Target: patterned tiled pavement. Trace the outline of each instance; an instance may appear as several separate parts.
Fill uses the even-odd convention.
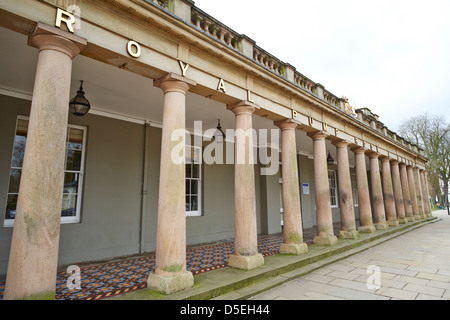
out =
[[[95,264],[81,267],[81,289],[67,289],[67,280],[69,276],[65,269],[57,273],[57,277],[56,300],[98,300],[146,288],[148,274],[154,271],[155,255],[146,255],[133,258],[123,259],[111,262]],[[226,267],[228,264],[228,256],[234,252],[234,240],[230,239],[227,241],[221,241],[216,243],[193,247],[187,249],[187,270],[192,272],[194,275]],[[262,235],[258,236],[258,242],[259,252],[264,256],[269,256],[279,253],[279,246],[283,240],[282,234],[276,234],[274,235]],[[316,230],[313,228],[304,230],[304,242],[311,246]],[[4,290],[5,283],[0,281],[0,299],[2,299]],[[335,224],[335,233],[340,229],[339,224]]]

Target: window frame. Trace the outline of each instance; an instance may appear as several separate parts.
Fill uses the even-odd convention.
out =
[[[202,162],[203,148],[199,146],[191,145],[186,145],[185,168],[188,164],[192,166],[192,151],[188,162],[188,156],[187,152],[192,150],[190,149],[199,150],[199,158],[198,163],[194,163],[199,165],[198,174],[199,178],[185,177],[185,184],[189,178],[189,180],[196,180],[198,183],[198,188],[196,196],[198,201],[197,206],[198,209],[194,211],[190,211],[186,210],[186,217],[198,217],[202,216],[202,204],[203,182],[203,164]],[[185,197],[193,195],[190,192],[188,193],[185,189]]]
[[[338,187],[336,170],[334,170],[328,169],[328,178],[330,193],[330,202],[331,208],[337,208],[339,207],[338,194]],[[333,179],[334,181],[334,185],[332,188],[331,179]],[[334,195],[335,203],[336,204],[333,204],[333,197]],[[330,177],[330,173],[331,173],[333,177],[331,178]]]
[[[74,216],[61,216],[60,224],[70,224],[79,223],[81,220],[81,211],[83,192],[83,186],[85,166],[86,147],[87,127],[78,125],[68,124],[66,140],[64,170],[64,175],[67,173],[75,173],[79,174],[77,188],[76,210]],[[68,147],[69,132],[71,128],[83,131],[80,164],[80,170],[66,170]],[[29,116],[18,115],[16,121],[13,143],[12,148],[11,159],[9,167],[9,171],[11,174],[11,170],[23,170],[23,167],[13,167],[13,158],[14,154],[15,138],[17,134],[18,124],[20,120],[29,122]],[[6,208],[8,201],[8,196],[15,193],[10,193],[9,190],[10,182],[8,182],[4,212],[4,218],[3,227],[13,227],[15,219],[10,218],[6,219]],[[64,202],[64,186],[62,191],[63,197]],[[27,135],[28,133],[28,125],[27,127]]]
[[[359,197],[357,185],[357,178],[356,173],[351,173],[351,178],[352,194],[354,207],[359,207]]]

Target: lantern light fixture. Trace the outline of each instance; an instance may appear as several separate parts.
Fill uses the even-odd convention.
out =
[[[86,98],[84,94],[85,94],[83,90],[83,80],[81,80],[80,83],[80,87],[75,97],[70,100],[69,105],[69,109],[72,114],[76,116],[80,116],[80,117],[85,115],[89,112],[90,108],[90,103]]]
[[[331,155],[329,151],[328,154],[327,163],[329,166],[334,164],[334,160]]]
[[[218,143],[223,143],[226,137],[225,133],[224,133],[220,124],[220,120],[219,118],[217,129],[213,136],[213,139]]]

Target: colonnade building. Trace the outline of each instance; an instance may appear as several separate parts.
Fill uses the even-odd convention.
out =
[[[229,258],[229,266],[244,269],[259,268],[265,260],[258,251],[257,235],[283,233],[284,239],[279,252],[302,255],[309,251],[302,235],[305,228],[315,228],[314,244],[332,246],[344,238],[356,239],[360,233],[370,232],[431,216],[425,166],[427,161],[423,151],[385,127],[376,114],[367,109],[354,110],[345,97],[339,97],[258,46],[252,39],[231,29],[201,10],[190,0],[153,1],[149,0],[1,0],[0,5],[0,105],[0,202],[2,227],[0,231],[0,274],[6,275],[5,300],[33,297],[53,298],[58,266],[156,251],[156,267],[147,280],[150,288],[169,294],[193,286],[194,278],[186,268],[186,246],[234,237],[235,251]],[[333,223],[341,223],[339,234],[333,230]]]

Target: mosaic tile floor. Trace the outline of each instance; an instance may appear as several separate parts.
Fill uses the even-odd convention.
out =
[[[81,289],[75,289],[69,290],[66,283],[69,275],[65,270],[58,272],[57,277],[56,300],[97,300],[146,288],[148,274],[154,271],[155,256],[151,255],[111,262],[81,267]],[[228,263],[228,259],[229,255],[234,253],[234,243],[232,239],[229,241],[225,241],[213,244],[187,249],[187,270],[192,272],[194,275],[226,267]],[[279,253],[279,247],[283,240],[282,234],[275,235],[264,235],[258,236],[258,240],[259,252],[264,256],[269,256]],[[312,244],[315,231],[314,229],[304,230],[304,240],[308,245]],[[5,283],[0,281],[0,299],[2,299],[4,290]],[[334,226],[338,230],[339,226]]]

